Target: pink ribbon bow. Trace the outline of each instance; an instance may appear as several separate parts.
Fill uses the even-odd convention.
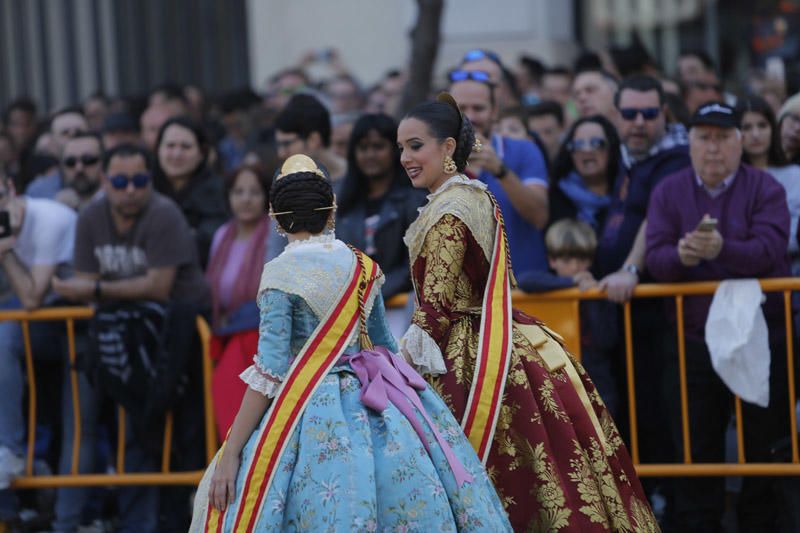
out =
[[[430,449],[423,428],[412,407],[416,408],[427,423],[446,458],[459,487],[466,482],[472,482],[473,478],[466,470],[443,437],[439,433],[429,417],[417,393],[426,389],[426,382],[407,362],[383,347],[377,347],[369,350],[363,350],[353,355],[343,357],[355,371],[362,385],[360,399],[363,404],[379,412],[385,411],[389,401],[409,420],[430,456]]]

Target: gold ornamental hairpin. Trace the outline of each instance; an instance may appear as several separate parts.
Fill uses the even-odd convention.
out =
[[[310,172],[315,174],[326,180],[328,178],[311,157],[303,154],[297,154],[289,157],[283,164],[278,175],[275,179],[277,181],[290,174],[302,172]]]
[[[329,206],[314,208],[313,211],[320,211],[333,210],[337,208],[337,206],[335,203]],[[296,211],[292,210],[293,211],[274,212],[270,211],[270,215],[274,217],[282,215],[292,214]]]

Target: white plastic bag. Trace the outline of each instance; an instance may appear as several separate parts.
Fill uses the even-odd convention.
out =
[[[767,408],[769,403],[770,355],[767,324],[761,307],[764,297],[757,279],[727,280],[720,284],[714,295],[705,326],[705,338],[711,357],[713,367],[727,387],[745,401]]]

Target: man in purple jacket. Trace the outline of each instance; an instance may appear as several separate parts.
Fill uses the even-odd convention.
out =
[[[724,103],[712,102],[699,107],[692,118],[689,137],[692,166],[665,178],[653,192],[648,209],[646,233],[646,265],[654,279],[664,282],[780,277],[790,275],[787,251],[790,219],[785,193],[780,184],[769,174],[741,163],[742,143],[734,110]],[[731,415],[731,393],[712,368],[704,334],[711,296],[685,298],[686,365],[692,462],[725,462],[724,448],[725,434]],[[788,427],[785,324],[779,294],[768,297],[764,310],[769,327],[771,357],[770,378],[770,404],[766,409],[742,401],[745,455],[748,462],[774,462],[770,449],[789,434]],[[721,531],[720,521],[724,508],[724,481],[720,478],[680,479],[676,491],[676,507],[679,531]],[[737,506],[740,531],[775,531],[780,507],[774,491],[777,486],[772,479],[745,477]],[[678,376],[678,360],[676,352],[669,360],[665,378],[672,408],[673,435],[678,449],[682,449]]]

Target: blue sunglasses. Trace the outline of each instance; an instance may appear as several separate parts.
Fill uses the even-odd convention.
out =
[[[474,49],[467,52],[464,56],[462,61],[463,63],[477,61],[485,58],[490,60],[500,66],[502,63],[499,57],[496,53],[490,51],[479,49]]]
[[[151,178],[149,174],[144,173],[140,173],[129,177],[128,175],[120,174],[109,177],[109,181],[114,189],[121,190],[127,189],[131,183],[133,184],[136,189],[141,189],[146,187],[149,183]]]
[[[454,82],[470,80],[486,83],[491,83],[490,75],[484,71],[454,70],[449,73],[449,78],[450,82]]]
[[[593,137],[587,140],[581,139],[574,139],[566,144],[566,148],[568,152],[573,153],[577,151],[584,151],[601,150],[606,148],[608,144],[606,139],[598,137]]]
[[[638,114],[641,114],[644,120],[651,121],[658,117],[660,113],[660,108],[656,107],[650,107],[646,108],[620,108],[619,111],[624,120],[630,121],[635,120]]]

